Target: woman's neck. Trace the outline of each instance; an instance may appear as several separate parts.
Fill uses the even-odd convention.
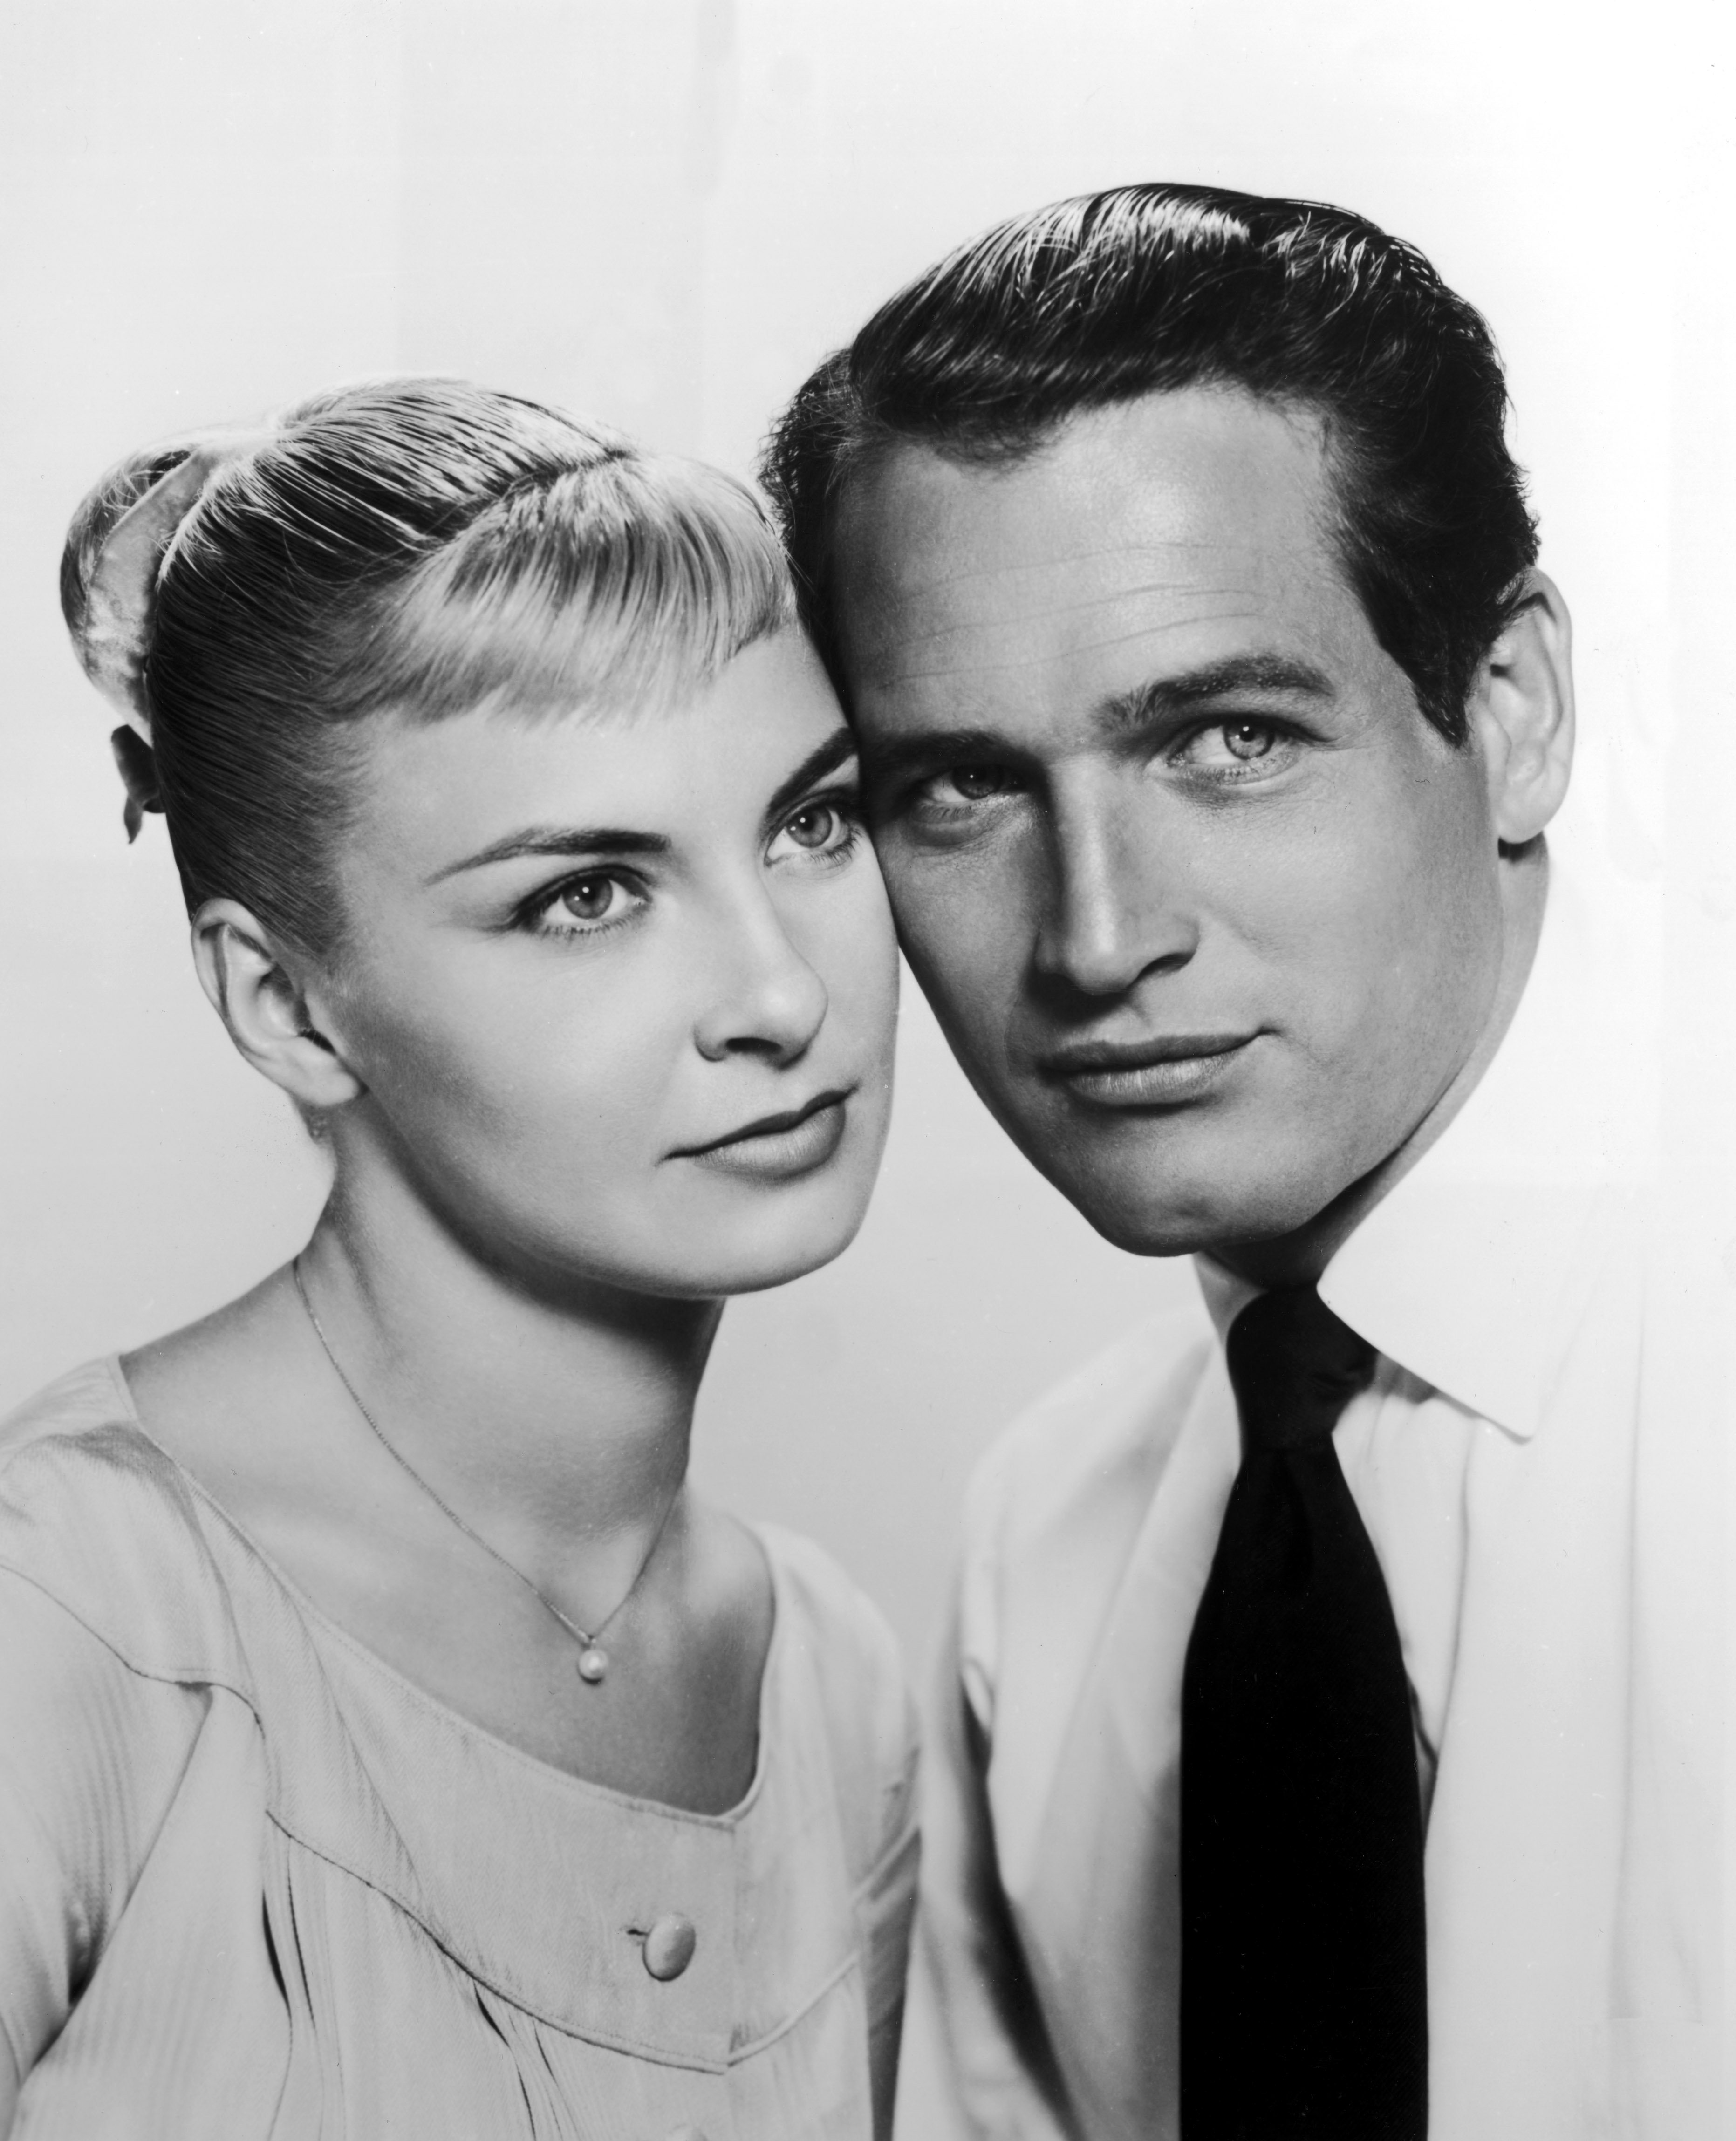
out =
[[[717,1301],[668,1300],[583,1282],[540,1290],[481,1261],[402,1184],[347,1180],[341,1168],[338,1184],[299,1262],[300,1277],[335,1361],[397,1456],[531,1579],[558,1588],[582,1541],[586,1587],[605,1607],[632,1581],[684,1479],[694,1400],[723,1309]]]

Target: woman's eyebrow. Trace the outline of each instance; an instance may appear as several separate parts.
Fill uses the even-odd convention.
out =
[[[823,743],[808,755],[780,785],[767,803],[763,818],[768,826],[816,781],[858,755],[858,743],[851,729],[841,724]]]
[[[429,887],[458,874],[497,863],[531,857],[558,857],[580,854],[610,855],[667,854],[673,844],[667,835],[619,828],[562,828],[542,827],[510,835],[467,857],[442,867],[424,880]]]
[[[465,858],[440,868],[424,881],[429,887],[461,873],[498,863],[527,858],[578,855],[613,856],[668,854],[673,844],[668,835],[615,827],[575,828],[538,827],[509,835]],[[856,756],[858,746],[851,730],[842,724],[781,783],[767,806],[766,819],[772,820],[817,780]]]

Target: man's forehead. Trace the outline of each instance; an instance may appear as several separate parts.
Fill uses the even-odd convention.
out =
[[[846,501],[839,529],[841,621],[852,681],[868,690],[1081,659],[1114,662],[1118,648],[1137,660],[1197,659],[1250,632],[1268,635],[1285,621],[1311,641],[1333,610],[1354,608],[1324,531],[1322,458],[1317,436],[1242,396],[1191,394],[1160,396],[1079,421],[1028,458],[998,467],[956,463],[924,446],[898,447]]]

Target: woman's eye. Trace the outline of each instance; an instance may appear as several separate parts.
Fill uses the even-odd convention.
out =
[[[569,879],[539,903],[532,917],[540,929],[559,934],[575,935],[610,926],[626,919],[645,900],[618,877],[595,872]]]
[[[808,850],[822,849],[835,840],[840,821],[837,814],[829,805],[816,804],[807,807],[787,821],[786,829],[797,845]]]
[[[816,799],[807,803],[783,821],[769,851],[772,860],[777,859],[781,851],[787,859],[791,849],[805,856],[822,859],[843,855],[853,849],[859,829],[852,805],[842,797],[836,799]]]
[[[621,890],[616,881],[607,877],[579,879],[563,888],[557,903],[575,919],[594,923],[606,919]]]

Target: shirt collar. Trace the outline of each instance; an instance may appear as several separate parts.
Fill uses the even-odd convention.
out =
[[[1382,1353],[1438,1390],[1521,1440],[1536,1433],[1546,1400],[1562,1330],[1620,1208],[1622,1188],[1642,1186],[1654,1172],[1657,1128],[1655,1006],[1645,994],[1660,962],[1647,956],[1636,903],[1552,869],[1541,938],[1520,1006],[1490,1067],[1439,1139],[1364,1219],[1320,1277],[1321,1298]],[[1206,1304],[1221,1335],[1256,1289],[1205,1256],[1195,1259]]]
[[[1240,1310],[1265,1289],[1241,1277],[1207,1253],[1200,1252],[1194,1256],[1195,1269],[1208,1312],[1221,1342],[1226,1341],[1229,1330]]]

